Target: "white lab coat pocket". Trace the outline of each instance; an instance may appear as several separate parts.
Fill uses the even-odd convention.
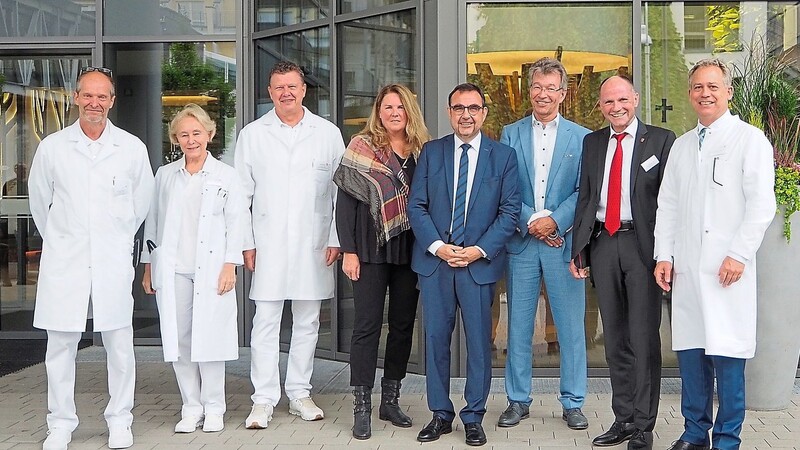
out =
[[[155,248],[150,252],[151,276],[151,285],[152,289],[157,291],[163,287],[163,267],[162,262],[160,259],[161,253],[159,248]]]
[[[705,234],[700,252],[700,272],[707,275],[717,276],[722,263],[727,256],[730,245],[730,239],[715,232],[710,232]]]

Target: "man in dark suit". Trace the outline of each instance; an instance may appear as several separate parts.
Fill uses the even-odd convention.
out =
[[[419,433],[417,439],[422,442],[430,442],[451,431],[455,413],[449,394],[451,357],[450,346],[457,309],[461,308],[461,316],[466,338],[467,360],[467,376],[464,396],[467,404],[460,412],[468,445],[480,446],[487,442],[481,423],[485,412],[491,377],[491,307],[495,283],[501,278],[506,258],[505,244],[514,232],[521,205],[517,185],[517,162],[513,149],[490,139],[479,132],[487,114],[482,91],[473,84],[465,83],[455,87],[448,97],[450,122],[455,133],[425,144],[420,155],[410,193],[408,213],[416,239],[412,259],[412,269],[418,274],[423,306],[426,341],[426,378],[428,405],[434,417]]]
[[[659,330],[661,315],[661,291],[650,274],[654,271],[654,228],[658,192],[671,146],[676,137],[674,132],[639,122],[635,115],[639,97],[629,79],[614,75],[604,81],[600,89],[600,108],[610,126],[589,134],[584,138],[580,187],[574,223],[571,271],[576,278],[587,278],[590,263],[604,330],[606,356],[612,385],[612,407],[616,419],[607,431],[593,440],[594,446],[613,446],[629,440],[628,449],[651,449],[660,391],[661,352]]]

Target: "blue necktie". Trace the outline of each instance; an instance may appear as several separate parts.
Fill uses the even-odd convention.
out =
[[[468,154],[469,144],[461,144],[462,151],[459,163],[458,181],[455,196],[451,241],[454,245],[462,246],[464,243],[466,203],[467,199],[467,188],[469,163]]]
[[[699,131],[698,137],[699,141],[699,149],[702,149],[702,145],[705,137],[706,132],[708,128],[704,127]]]

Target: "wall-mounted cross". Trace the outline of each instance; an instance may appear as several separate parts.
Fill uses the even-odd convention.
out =
[[[656,111],[661,111],[662,117],[661,122],[662,120],[662,124],[667,122],[667,112],[673,110],[673,106],[667,104],[667,100],[666,98],[662,98],[661,103],[660,105],[656,105],[655,107]]]

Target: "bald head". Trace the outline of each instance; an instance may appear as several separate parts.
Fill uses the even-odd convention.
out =
[[[602,114],[609,123],[614,132],[619,133],[623,131],[632,123],[635,118],[635,110],[639,102],[639,96],[630,80],[624,77],[618,76],[612,76],[604,81],[601,85],[599,103]]]

